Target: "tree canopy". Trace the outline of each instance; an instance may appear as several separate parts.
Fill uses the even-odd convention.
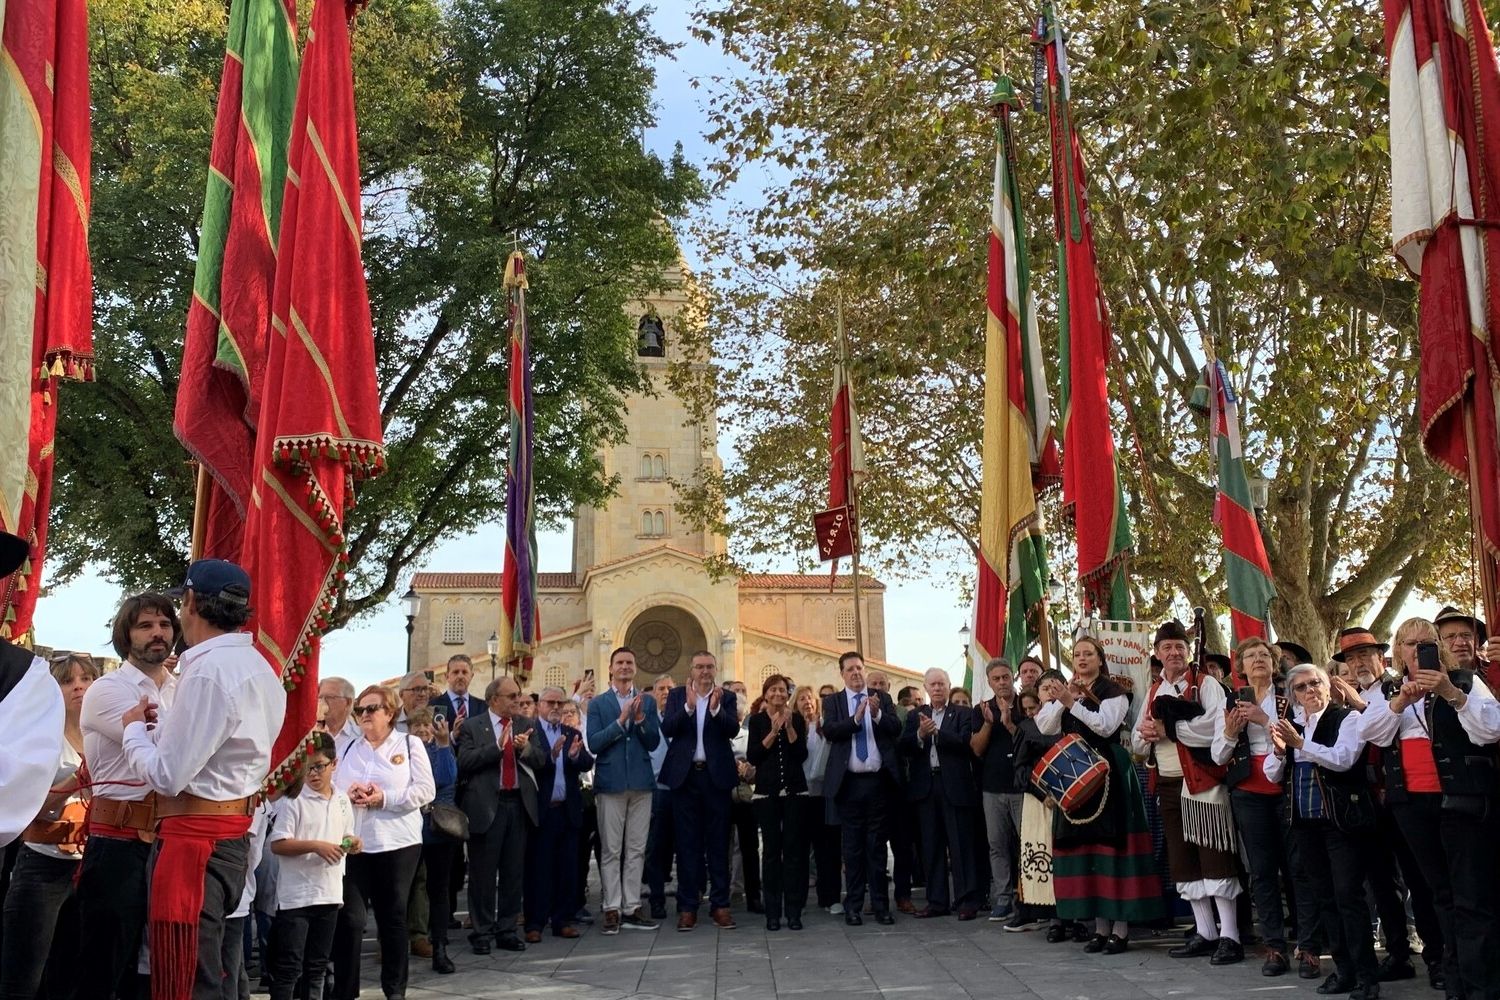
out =
[[[647,13],[622,0],[380,0],[359,16],[353,39],[365,202],[365,249],[390,473],[366,485],[348,521],[351,573],[332,617],[335,627],[379,604],[436,543],[496,518],[501,512],[508,423],[507,311],[500,279],[505,257],[517,245],[527,253],[534,376],[538,518],[555,523],[580,503],[599,502],[613,489],[597,457],[601,444],[623,433],[621,394],[642,387],[628,305],[655,286],[679,258],[673,228],[704,195],[704,184],[679,151],[666,162],[642,148],[641,132],[653,124],[654,67],[672,51],[651,29]],[[171,429],[224,41],[227,5],[217,0],[189,0],[166,7],[141,0],[97,0],[90,4],[95,143],[92,234],[96,288],[97,385],[69,393],[61,412],[49,579],[63,582],[95,563],[131,589],[178,579],[187,559],[194,475]]]
[[[1074,111],[1089,163],[1096,240],[1118,346],[1110,374],[1120,463],[1137,542],[1131,570],[1137,616],[1151,619],[1185,602],[1226,609],[1205,424],[1186,405],[1208,351],[1225,362],[1246,405],[1246,463],[1271,483],[1262,521],[1279,596],[1271,610],[1276,631],[1321,653],[1335,630],[1353,618],[1386,629],[1412,591],[1467,600],[1468,525],[1459,488],[1421,455],[1416,424],[1415,287],[1397,268],[1389,248],[1385,66],[1381,18],[1349,0],[1169,0],[1154,4],[1083,0],[1065,4]],[[1007,65],[1023,90],[1031,87],[1030,25],[980,0],[706,0],[696,11],[696,34],[746,67],[743,74],[706,81],[720,158],[711,171],[724,187],[749,163],[767,162],[779,177],[762,204],[741,204],[703,237],[727,264],[714,276],[711,329],[725,369],[716,388],[743,462],[689,497],[688,510],[707,518],[722,501],[734,505],[731,548],[749,558],[807,548],[826,480],[826,418],[835,298],[844,298],[871,473],[861,506],[873,565],[899,573],[925,573],[935,552],[964,553],[977,537],[985,253],[995,132],[984,102],[995,75]],[[1036,192],[1026,211],[1045,343],[1056,380],[1055,289],[1046,117],[1026,114],[1016,123],[1020,178]],[[1071,547],[1054,529],[1052,563],[1063,578]]]

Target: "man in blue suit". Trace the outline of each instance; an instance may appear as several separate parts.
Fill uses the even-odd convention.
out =
[[[581,934],[575,926],[578,839],[584,822],[580,776],[593,768],[594,758],[583,746],[583,734],[562,722],[562,711],[569,698],[560,687],[548,686],[539,693],[538,738],[544,740],[548,762],[537,774],[538,796],[538,817],[536,834],[527,841],[527,871],[524,879],[526,943],[540,943],[543,927],[550,923],[554,937],[577,938]]]
[[[735,694],[716,684],[716,657],[701,650],[691,657],[689,685],[672,689],[664,711],[661,731],[671,741],[661,769],[660,782],[670,788],[678,853],[678,931],[690,931],[695,926],[703,892],[705,868],[710,889],[710,917],[720,929],[736,927],[730,910],[729,825],[732,792],[739,780],[731,741],[740,731]]]
[[[621,927],[652,931],[658,927],[641,912],[640,893],[656,778],[650,756],[662,738],[656,703],[649,693],[635,688],[636,665],[633,650],[620,646],[610,656],[610,687],[589,702],[586,730],[588,749],[595,755],[594,788],[600,839],[604,913],[601,932],[606,935],[617,934]]]

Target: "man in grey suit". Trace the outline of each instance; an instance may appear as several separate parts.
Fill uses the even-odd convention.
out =
[[[469,817],[471,946],[476,954],[490,954],[492,941],[503,950],[525,951],[525,945],[515,932],[522,905],[522,883],[528,827],[538,824],[536,771],[546,766],[547,756],[541,740],[533,741],[535,722],[519,713],[520,687],[511,677],[502,677],[490,682],[485,691],[487,710],[466,719],[457,752],[460,778],[467,782],[460,805]]]

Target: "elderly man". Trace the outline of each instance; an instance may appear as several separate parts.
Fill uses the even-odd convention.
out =
[[[1446,647],[1453,659],[1456,668],[1476,672],[1493,690],[1494,682],[1500,682],[1500,637],[1491,638],[1483,621],[1452,606],[1445,606],[1434,619],[1441,644]]]
[[[908,762],[907,801],[915,806],[923,844],[928,905],[914,914],[919,918],[946,917],[956,908],[959,920],[974,920],[977,914],[979,893],[974,841],[977,795],[972,766],[972,718],[969,710],[949,704],[950,682],[945,670],[934,668],[926,671],[923,682],[931,704],[910,711],[898,747]],[[950,867],[953,881],[951,901],[949,894]]]
[[[428,704],[433,693],[431,683],[424,672],[415,671],[405,675],[398,684],[397,692],[401,707],[394,727],[400,732],[405,733],[409,732],[408,717],[413,711]]]
[[[537,774],[539,788],[538,829],[528,842],[525,887],[525,922],[527,943],[540,943],[543,928],[549,924],[554,937],[575,938],[581,934],[574,925],[578,839],[583,826],[581,775],[593,769],[594,759],[584,746],[583,733],[563,722],[563,707],[570,702],[562,688],[548,685],[539,692],[539,710],[537,739],[541,740],[548,761]]]
[[[1020,690],[1036,690],[1043,671],[1043,667],[1040,661],[1034,656],[1027,656],[1022,658],[1017,667],[1017,685]]]
[[[323,706],[322,723],[326,732],[335,739],[336,745],[345,745],[349,740],[361,738],[362,733],[351,712],[356,692],[352,683],[341,677],[331,676],[322,679],[319,684],[319,700]]]

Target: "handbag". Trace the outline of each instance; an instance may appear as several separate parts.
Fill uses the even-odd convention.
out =
[[[426,807],[433,831],[449,839],[462,842],[470,839],[469,819],[466,813],[455,805],[444,803],[433,803]]]

